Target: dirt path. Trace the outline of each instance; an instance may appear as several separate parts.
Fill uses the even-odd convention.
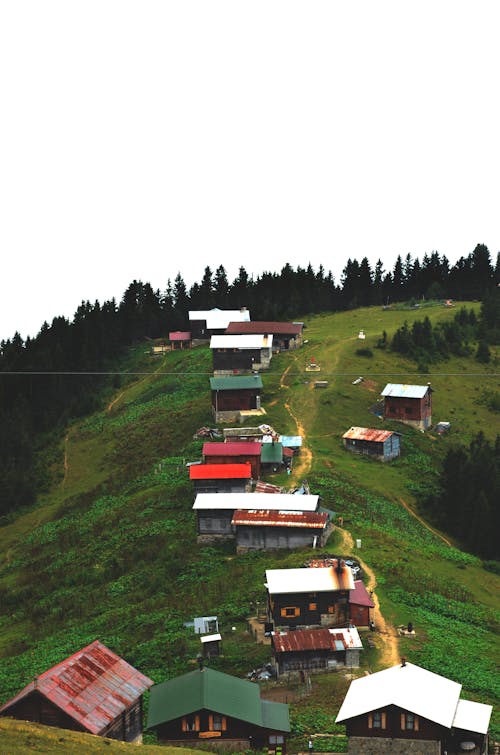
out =
[[[64,474],[62,482],[62,487],[64,487],[66,483],[67,478],[69,469],[68,456],[68,450],[69,430],[65,436],[64,443],[64,457],[63,462]]]
[[[452,543],[443,535],[431,526],[412,509],[406,502],[403,498],[398,498],[401,504],[412,517],[413,517],[429,531],[450,547],[452,547]]]
[[[125,392],[126,391],[122,391],[120,394],[109,403],[106,410],[108,414],[111,410],[112,410],[113,406],[121,399]]]
[[[295,423],[296,427],[296,434],[302,437],[302,444],[300,454],[294,459],[292,469],[292,477],[298,479],[306,477],[309,473],[312,467],[313,454],[311,450],[305,443],[307,437],[305,429],[302,423],[297,416],[293,413],[289,404],[285,400],[284,406]],[[284,371],[280,379],[280,388],[286,388],[285,381],[288,373],[292,365],[290,364]]]
[[[377,630],[374,636],[376,642],[379,635],[384,644],[376,643],[380,651],[380,656],[379,660],[383,667],[388,667],[399,664],[400,659],[397,630],[386,620],[381,612],[378,598],[375,591],[377,583],[375,573],[356,553],[356,558],[360,563],[367,578],[365,585],[371,596],[375,606],[373,610],[373,617]],[[350,554],[354,552],[354,541],[352,535],[346,530],[337,527],[337,531],[341,533],[342,537],[342,546],[345,551]]]

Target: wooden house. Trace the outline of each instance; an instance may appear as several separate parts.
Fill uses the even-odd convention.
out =
[[[230,322],[242,322],[250,320],[250,312],[244,307],[239,310],[222,310],[218,308],[214,308],[210,310],[196,311],[189,311],[189,320],[193,339],[204,340],[209,340],[212,335],[224,333]]]
[[[324,546],[330,533],[330,518],[328,512],[308,511],[268,510],[238,510],[234,512],[231,524],[236,536],[237,551],[287,549]]]
[[[239,420],[242,412],[255,410],[265,414],[261,407],[262,378],[258,375],[230,375],[232,376],[210,377],[212,411],[216,422],[233,422]]]
[[[214,374],[232,374],[258,371],[269,368],[272,355],[272,347],[273,339],[272,335],[260,335],[215,335],[211,337],[210,346],[212,351],[213,367]]]
[[[305,628],[320,626],[332,627],[347,625],[349,613],[349,594],[355,588],[351,570],[342,560],[336,560],[336,565],[327,567],[276,569],[266,571],[266,585],[268,597],[268,610],[269,620],[273,622],[275,629],[300,627]]]
[[[225,443],[211,442],[207,442],[203,444],[202,451],[203,460],[205,464],[238,464],[249,463],[251,467],[253,479],[259,479],[261,470],[261,449],[260,444],[249,442],[229,442]]]
[[[350,621],[357,627],[368,627],[372,618],[371,611],[375,606],[362,580],[354,580],[354,590],[350,591],[349,602],[349,613]]]
[[[225,332],[228,335],[268,334],[273,336],[273,351],[291,350],[300,347],[302,343],[303,323],[298,323],[267,321],[254,321],[250,322],[230,322]]]
[[[234,494],[216,493],[201,493],[196,496],[193,508],[197,515],[197,529],[199,540],[204,541],[235,537],[235,529],[231,524],[236,511],[261,510],[277,511],[284,510],[289,511],[312,512],[317,510],[319,502],[319,495],[296,495],[290,494],[272,495],[265,493],[242,493]]]
[[[187,331],[174,331],[169,333],[169,339],[171,350],[180,349],[191,348],[192,344],[191,332]]]
[[[487,751],[488,729],[492,706],[460,699],[461,685],[444,677],[404,661],[401,664],[357,679],[352,681],[336,719],[336,723],[345,723],[349,740],[348,751],[351,755],[370,752],[374,755],[407,755],[412,752],[424,755],[458,755],[465,752],[481,755]]]
[[[14,697],[0,707],[0,715],[129,742],[140,740],[142,736],[143,720],[142,694],[154,683],[97,640],[89,645],[50,669],[39,675]]]
[[[279,442],[272,441],[270,442],[263,442],[261,445],[261,470],[265,473],[276,473],[283,470],[284,462],[283,445]]]
[[[207,635],[200,637],[200,641],[202,648],[202,656],[207,659],[219,657],[221,654],[221,644],[222,638],[220,633],[213,634]]]
[[[189,467],[190,480],[193,482],[195,493],[243,493],[249,491],[252,475],[250,462],[239,464],[194,464]]]
[[[412,426],[423,431],[429,428],[432,423],[432,390],[431,386],[396,384],[388,383],[381,394],[384,398],[383,418],[389,420],[396,420]]]
[[[244,751],[251,748],[259,750],[265,748],[268,753],[285,754],[286,736],[290,730],[288,705],[261,699],[259,684],[231,676],[209,668],[202,668],[157,685],[151,689],[148,716],[148,730],[156,731],[159,743],[175,746],[217,745],[218,750],[223,748],[229,753]]]
[[[273,633],[271,637],[273,660],[278,676],[295,671],[305,671],[312,672],[336,669],[340,666],[351,668],[359,668],[359,654],[363,647],[357,629],[353,627],[333,629],[322,628]]]
[[[374,429],[359,427],[352,427],[342,436],[344,447],[348,450],[354,453],[362,454],[384,462],[399,457],[401,449],[401,433],[378,429]]]

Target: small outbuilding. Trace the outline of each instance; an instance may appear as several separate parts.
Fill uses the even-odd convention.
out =
[[[372,618],[371,611],[375,608],[374,603],[362,580],[354,580],[354,590],[350,591],[349,602],[349,609],[350,621],[357,627],[368,627]]]
[[[226,442],[222,443],[214,442],[207,442],[203,444],[202,451],[203,460],[205,464],[250,464],[253,480],[260,478],[261,466],[261,448],[260,444],[252,442]]]
[[[220,633],[216,633],[209,635],[201,636],[200,640],[202,647],[202,654],[204,658],[215,658],[221,656],[221,644],[222,638]]]
[[[353,627],[335,629],[321,628],[288,632],[272,633],[271,640],[273,658],[278,677],[283,674],[295,671],[302,671],[315,672],[327,670],[333,670],[339,667],[358,668],[360,660],[360,651],[363,647],[357,629]]]
[[[191,332],[187,331],[174,331],[169,333],[169,338],[170,346],[171,350],[180,349],[191,348],[192,342]]]
[[[224,375],[210,378],[212,411],[216,422],[234,422],[240,420],[242,411],[256,411],[266,414],[261,405],[262,379],[260,375]]]
[[[249,491],[250,487],[252,474],[250,462],[238,464],[192,464],[189,468],[190,480],[193,482],[195,493],[243,493]]]
[[[385,430],[366,428],[353,426],[343,436],[343,443],[345,448],[351,452],[366,455],[383,462],[399,457],[401,450],[401,434],[396,432]]]
[[[249,550],[259,550],[288,549],[310,547],[324,547],[331,531],[329,513],[314,511],[258,510],[238,510],[234,512],[231,524],[235,532],[238,552],[245,552]]]
[[[273,442],[265,442],[261,444],[261,470],[264,472],[274,472],[274,473],[282,471],[284,462],[283,447],[281,443],[272,441]]]
[[[388,383],[381,394],[384,398],[383,418],[387,420],[396,420],[417,428],[423,431],[429,428],[432,423],[432,389],[429,383],[424,386],[418,385],[394,384]]]
[[[151,689],[147,728],[156,732],[160,744],[194,747],[213,743],[231,753],[253,749],[259,750],[264,749],[269,753],[284,755],[287,735],[290,729],[288,705],[261,699],[259,684],[231,676],[209,668],[202,668],[157,685]]]
[[[97,640],[38,676],[14,697],[0,707],[0,715],[128,742],[141,741],[143,724],[143,693],[153,685],[153,682]]]

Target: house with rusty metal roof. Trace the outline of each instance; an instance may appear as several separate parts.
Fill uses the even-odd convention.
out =
[[[0,707],[1,715],[129,742],[141,740],[143,725],[143,693],[155,683],[97,640],[38,676],[14,697]]]
[[[316,672],[335,669],[339,667],[358,668],[360,660],[360,652],[363,648],[357,629],[353,627],[331,629],[321,628],[272,633],[271,638],[273,661],[279,678],[281,674],[300,671]]]
[[[225,375],[210,378],[211,400],[213,414],[216,422],[231,422],[240,421],[243,415],[249,415],[258,416],[265,415],[265,411],[261,406],[262,379],[260,375]]]
[[[335,565],[326,567],[313,567],[266,570],[266,586],[268,598],[268,620],[273,622],[275,629],[296,628],[329,627],[347,626],[349,619],[349,594],[355,588],[352,572],[342,559],[335,559]]]
[[[252,478],[256,480],[260,477],[261,467],[261,445],[257,443],[251,442],[204,442],[202,449],[202,454],[204,463],[209,464],[234,464],[249,463],[252,471]]]
[[[308,547],[324,547],[331,531],[330,514],[325,511],[298,511],[259,509],[253,510],[236,510],[231,521],[231,525],[235,533],[237,552],[246,552],[250,550],[263,550],[288,549]]]
[[[216,745],[228,752],[236,752],[252,748],[274,753],[285,752],[285,740],[290,729],[288,705],[262,699],[258,684],[204,667],[157,685],[151,689],[147,728],[156,732],[160,744],[170,744],[174,746]]]
[[[278,322],[274,321],[252,321],[250,322],[230,322],[225,332],[227,335],[251,334],[272,334],[273,338],[273,351],[291,350],[300,347],[302,343],[303,323]]]
[[[388,383],[381,394],[384,398],[383,419],[396,420],[417,428],[423,431],[429,428],[432,423],[432,394],[433,390],[429,384],[424,386],[420,385],[394,384]]]
[[[192,336],[190,331],[173,331],[169,333],[169,338],[170,346],[172,350],[179,349],[192,348]]]
[[[211,337],[210,348],[212,352],[213,370],[215,375],[253,372],[269,368],[272,356],[273,336],[262,334],[253,334],[249,335],[215,335]]]
[[[250,462],[235,464],[192,464],[189,468],[190,479],[193,483],[195,493],[242,493],[249,492],[252,474]]]
[[[192,310],[188,312],[193,339],[205,340],[209,340],[212,335],[224,333],[230,322],[246,321],[250,320],[250,311],[244,307],[238,310],[223,310],[216,308],[209,310],[194,311]]]
[[[336,719],[336,723],[345,723],[349,739],[348,752],[352,755],[368,752],[378,755],[385,755],[389,752],[395,755],[406,755],[410,752],[418,752],[427,755],[438,755],[445,752],[451,755],[467,752],[479,755],[487,752],[489,723],[492,711],[491,705],[460,699],[461,685],[447,678],[407,662],[403,658],[402,663],[384,670],[358,678],[352,681]]]
[[[344,446],[347,450],[358,454],[362,454],[384,462],[399,457],[401,450],[401,434],[396,432],[379,429],[375,429],[353,426],[342,436]]]

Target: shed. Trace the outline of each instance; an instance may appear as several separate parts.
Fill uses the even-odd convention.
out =
[[[194,617],[194,630],[196,634],[210,634],[218,632],[219,628],[218,623],[218,616],[204,616],[202,617]]]
[[[286,704],[262,700],[258,684],[231,676],[209,668],[202,668],[157,685],[151,691],[148,718],[148,730],[156,730],[160,744],[185,745],[193,746],[211,739],[231,753],[253,748],[259,750],[264,748],[271,753],[284,753],[286,736],[290,729],[288,708]]]
[[[279,472],[283,467],[283,447],[281,443],[277,442],[271,442],[269,443],[262,443],[261,448],[261,467],[263,471],[272,472]]]
[[[359,667],[359,653],[363,647],[357,629],[353,627],[332,629],[325,628],[301,630],[285,633],[273,633],[271,639],[273,658],[278,675],[295,671],[306,671],[310,672],[336,669],[340,666],[351,668]]]
[[[211,658],[218,657],[221,653],[221,642],[222,638],[220,633],[217,633],[209,635],[201,636],[200,640],[202,647],[202,654],[204,658]]]
[[[170,345],[172,350],[178,349],[191,348],[192,346],[191,331],[173,331],[169,333],[169,337]]]
[[[375,607],[373,602],[362,580],[354,580],[354,590],[350,592],[349,603],[350,620],[356,627],[368,627],[370,623],[371,617],[370,611]]]
[[[330,533],[330,519],[328,513],[324,512],[273,510],[238,510],[234,512],[231,524],[235,531],[238,552],[243,552],[249,550],[266,550],[286,548],[321,547],[325,544]]]
[[[212,409],[216,422],[231,422],[238,421],[242,411],[255,410],[261,410],[261,403],[262,379],[260,375],[227,375],[227,376],[210,377],[211,399]]]
[[[1,715],[129,742],[139,740],[142,735],[143,693],[154,683],[97,640],[48,670],[39,675],[13,698],[2,705],[0,711]]]
[[[284,448],[289,448],[293,450],[294,454],[298,454],[302,446],[303,440],[301,436],[292,436],[280,435],[278,438]]]
[[[380,461],[389,461],[399,456],[401,451],[401,434],[392,431],[352,426],[343,436],[344,447],[351,452],[369,456]]]
[[[420,385],[392,384],[388,383],[381,394],[384,398],[383,418],[397,420],[421,430],[427,430],[432,425],[432,394],[433,390],[429,384],[424,386]]]

